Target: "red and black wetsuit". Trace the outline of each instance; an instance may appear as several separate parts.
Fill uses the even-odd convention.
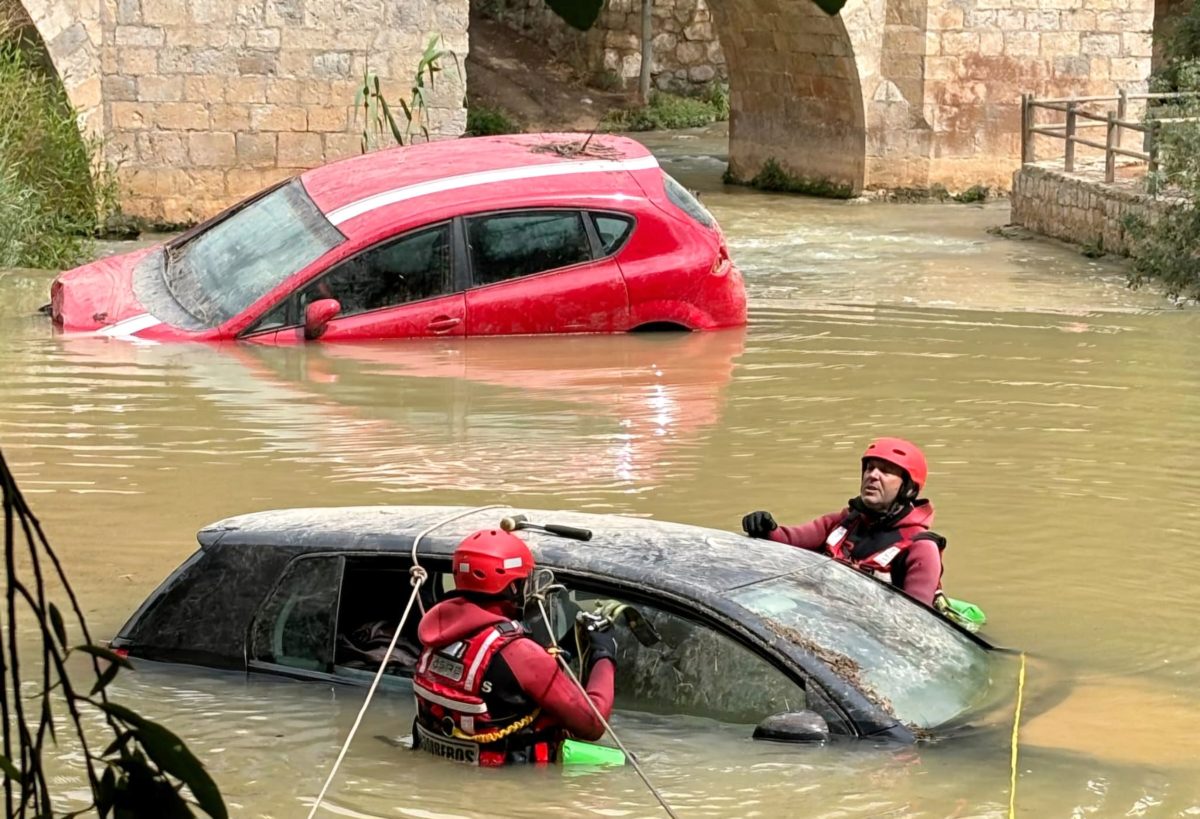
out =
[[[915,599],[931,606],[939,588],[942,571],[941,549],[942,539],[930,531],[935,511],[929,501],[920,499],[890,515],[881,517],[872,513],[854,498],[848,507],[798,526],[780,526],[769,533],[770,539],[801,548],[824,552],[857,568],[880,575],[889,574],[890,582]],[[885,565],[876,565],[874,558],[891,555]],[[833,534],[840,528],[845,530],[845,536]],[[889,552],[893,547],[899,551]]]
[[[587,740],[599,739],[605,730],[578,688],[563,671],[552,654],[528,636],[520,622],[510,619],[515,609],[505,601],[453,597],[432,607],[422,619],[417,633],[424,648],[414,676],[417,710],[415,737],[418,746],[442,756],[483,765],[497,765],[513,761],[552,761],[560,740],[567,734]],[[587,694],[606,720],[612,711],[614,663],[603,658],[594,664],[586,684]],[[471,737],[500,733],[537,712],[534,720],[497,740],[479,742]]]

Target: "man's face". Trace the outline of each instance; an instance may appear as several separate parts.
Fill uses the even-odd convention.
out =
[[[903,485],[905,473],[899,466],[877,458],[866,458],[864,462],[860,490],[862,501],[869,508],[878,512],[884,512],[895,502]]]

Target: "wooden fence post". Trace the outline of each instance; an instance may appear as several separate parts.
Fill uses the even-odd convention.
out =
[[[1064,168],[1066,172],[1074,172],[1074,166],[1075,145],[1074,141],[1076,128],[1076,102],[1073,98],[1067,104],[1065,136],[1066,146],[1065,145]]]
[[[1117,116],[1114,112],[1109,111],[1107,117],[1105,162],[1105,179],[1106,183],[1113,183],[1115,179],[1115,154],[1113,150],[1117,143],[1119,142],[1117,120]]]
[[[1021,100],[1021,114],[1022,126],[1021,137],[1022,165],[1029,164],[1034,161],[1031,129],[1032,123],[1032,94],[1024,93]]]
[[[1154,195],[1158,194],[1160,186],[1157,176],[1158,164],[1158,133],[1160,124],[1158,120],[1151,120],[1146,134],[1148,161],[1148,167],[1147,182],[1150,189],[1149,192]]]
[[[1116,117],[1118,121],[1125,121],[1128,109],[1128,98],[1126,89],[1118,89],[1118,105]],[[1116,143],[1117,147],[1121,147],[1123,133],[1119,124],[1117,130]]]

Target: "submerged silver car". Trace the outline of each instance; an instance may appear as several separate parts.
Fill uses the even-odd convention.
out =
[[[617,708],[698,716],[759,727],[755,735],[777,740],[870,736],[904,742],[952,733],[1009,696],[1016,669],[1011,657],[884,584],[814,552],[691,525],[618,516],[490,507],[385,506],[275,510],[232,517],[205,527],[197,535],[201,548],[163,582],[128,621],[110,645],[130,656],[349,683],[365,683],[379,665],[410,593],[409,572],[415,539],[417,559],[430,575],[420,592],[425,609],[454,591],[449,557],[463,536],[513,515],[590,530],[586,543],[537,530],[521,531],[539,564],[570,590],[551,599],[549,629],[566,636],[575,610],[612,600],[631,605],[651,627],[639,634],[617,628]],[[420,613],[415,607],[386,666],[386,679],[405,687],[419,649],[415,636]]]

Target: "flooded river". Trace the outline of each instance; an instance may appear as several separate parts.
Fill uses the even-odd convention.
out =
[[[46,275],[0,272],[0,446],[69,570],[95,633],[108,637],[171,569],[192,552],[200,525],[235,513],[287,506],[391,503],[512,504],[630,514],[735,529],[744,513],[761,507],[792,523],[838,508],[857,491],[858,455],[874,434],[902,434],[926,446],[939,530],[949,537],[945,586],[988,610],[990,638],[1040,657],[1027,693],[1056,696],[1057,705],[1022,722],[1016,812],[1029,817],[1200,816],[1200,651],[1193,605],[1200,569],[1185,560],[1200,529],[1200,311],[1175,309],[1152,293],[1128,291],[1121,267],[1051,243],[998,238],[985,229],[1007,222],[1007,205],[892,205],[828,202],[723,188],[709,142],[660,136],[657,145],[669,170],[695,189],[722,223],[750,293],[750,326],[744,330],[670,337],[520,338],[276,349],[152,346],[62,341],[32,309],[45,300]],[[752,743],[743,727],[618,713],[614,723],[679,816],[976,817],[1009,815],[1009,734],[900,749],[837,744],[819,750]],[[236,817],[305,816],[359,707],[364,690],[148,665],[119,679],[114,695],[177,730],[210,767]],[[556,770],[472,770],[411,755],[377,739],[405,734],[413,714],[407,696],[378,697],[328,796],[327,817],[662,816],[632,770],[570,775]],[[67,795],[83,786],[66,766],[58,784]]]

